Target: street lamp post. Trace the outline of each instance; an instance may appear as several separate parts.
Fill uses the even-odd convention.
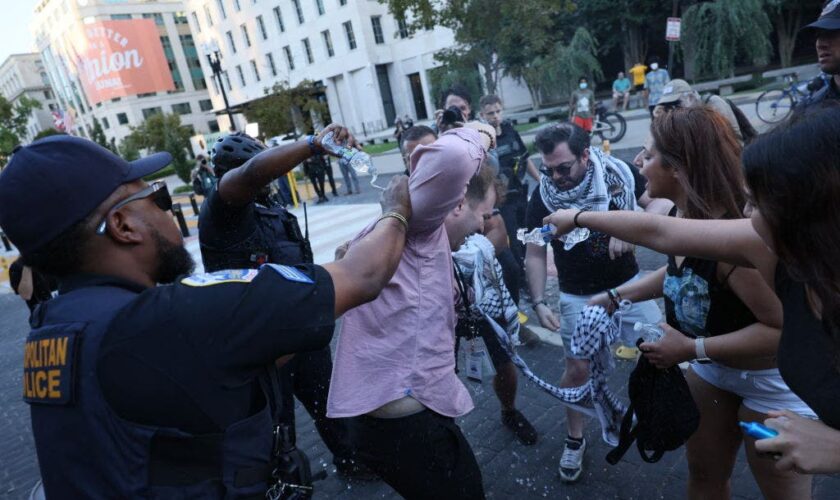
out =
[[[229,119],[231,131],[236,131],[236,126],[231,112],[222,77],[221,60],[221,56],[219,48],[214,44],[211,46],[205,46],[206,56],[214,77],[216,79],[221,92],[226,113]]]

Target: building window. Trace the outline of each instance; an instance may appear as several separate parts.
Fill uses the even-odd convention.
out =
[[[283,46],[283,51],[287,61],[290,70],[294,70],[295,68],[293,56],[289,46]]]
[[[375,42],[377,44],[384,44],[384,37],[381,24],[381,16],[372,16],[371,19],[372,26]]]
[[[215,94],[219,94],[220,93],[219,84],[217,81],[218,80],[214,77],[212,78],[211,79],[212,86]]]
[[[192,12],[191,14],[196,30],[197,33],[201,33],[201,28],[198,17],[196,12]]]
[[[251,47],[251,41],[248,32],[246,24],[242,24],[241,26],[241,30],[243,38],[247,47]]]
[[[312,64],[314,62],[311,49],[310,43],[307,37],[301,41],[303,42],[302,43],[303,47],[306,58],[308,64]]]
[[[231,31],[227,31],[226,34],[230,49],[234,54],[237,52],[234,40]]]
[[[168,36],[161,36],[160,39],[161,43],[173,80],[175,87],[175,92],[179,92],[184,91],[184,86],[182,77],[177,65],[172,46]]]
[[[342,6],[346,5],[347,4],[347,0],[339,0],[339,5]]]
[[[150,107],[152,108],[148,108],[142,109],[142,113],[145,120],[152,116],[156,114],[161,114],[162,112],[162,108],[160,107]]]
[[[110,128],[110,124],[108,119],[107,117],[103,117],[101,121],[104,129],[108,129]]]
[[[207,122],[208,128],[211,133],[216,133],[220,131],[220,129],[217,120],[212,120]]]
[[[277,75],[277,71],[274,59],[272,53],[268,53],[267,55],[266,53],[266,59],[271,72],[272,77]]]
[[[164,23],[163,17],[161,13],[145,13],[141,15],[144,18],[150,18],[154,19],[155,24],[161,27]]]
[[[258,68],[258,66],[255,60],[251,60],[250,63],[255,77],[255,81],[259,82],[261,80]]]
[[[127,20],[132,18],[130,14],[113,14],[109,17],[113,20]]]
[[[226,86],[228,91],[232,91],[232,87],[228,72],[226,71],[221,72],[224,82],[225,86]]]
[[[227,17],[223,2],[223,0],[217,0],[217,5],[222,19],[224,19]]]
[[[47,90],[43,91],[45,99],[49,100],[53,99],[53,95],[51,91],[50,90]]]
[[[328,29],[322,32],[322,36],[325,46],[328,57],[332,57],[335,55],[330,33]]]
[[[204,99],[199,101],[199,106],[201,111],[211,111],[213,107],[210,99]]]
[[[244,75],[244,73],[241,67],[241,65],[237,65],[236,68],[240,83],[243,87],[246,86],[246,81]]]
[[[233,0],[233,4],[236,12],[242,11],[241,10],[240,1],[238,0]]]
[[[317,11],[319,15],[324,15],[325,11],[323,0],[315,0]]]
[[[300,2],[300,0],[292,0],[297,16],[300,25],[304,23],[304,17],[302,9]]]
[[[214,25],[211,13],[208,5],[204,5],[204,9],[205,15],[208,25],[208,26],[212,27]]]
[[[186,15],[186,13],[182,11],[179,11],[174,13],[174,20],[175,24],[179,24],[188,25],[188,21]]]
[[[173,113],[180,115],[184,115],[192,113],[191,106],[189,102],[182,103],[172,104],[172,109]]]
[[[399,38],[404,39],[408,37],[409,35],[407,26],[406,22],[404,18],[399,18],[397,19],[398,27],[398,32]]]
[[[256,17],[256,21],[258,28],[259,31],[263,40],[267,40],[267,32],[263,19],[261,15]]]
[[[276,19],[279,30],[281,33],[285,31],[285,28],[283,20],[281,11],[279,6],[275,7],[274,7],[273,11]]]
[[[356,41],[351,21],[343,22],[343,26],[346,34],[348,45],[350,50],[353,50],[357,48]]]

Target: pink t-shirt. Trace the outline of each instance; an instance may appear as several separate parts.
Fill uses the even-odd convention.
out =
[[[410,396],[437,413],[452,417],[460,416],[472,410],[473,404],[468,392],[455,373],[454,336],[455,325],[453,267],[448,239],[443,223],[445,218],[463,199],[467,183],[477,171],[485,155],[478,133],[471,129],[460,128],[446,132],[434,144],[418,147],[411,157],[413,171],[409,181],[412,213],[405,249],[396,273],[377,299],[347,312],[342,319],[328,400],[327,416],[337,418],[366,414],[392,401]],[[372,229],[373,223],[358,236],[357,240]]]

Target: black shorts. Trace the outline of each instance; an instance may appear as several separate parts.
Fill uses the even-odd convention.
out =
[[[487,321],[481,321],[479,325],[479,333],[483,340],[487,348],[488,354],[490,355],[493,365],[496,370],[502,365],[511,361],[510,356],[506,353],[499,340],[495,332],[491,326]],[[499,325],[504,325],[500,321]]]
[[[637,92],[643,91],[644,89],[644,84],[642,83],[643,84],[638,84],[633,87],[633,90]]]

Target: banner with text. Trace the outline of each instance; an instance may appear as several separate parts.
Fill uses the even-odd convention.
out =
[[[130,20],[109,20],[80,25],[73,33],[69,44],[72,51],[71,59],[75,62],[76,70],[90,105],[114,98],[175,89],[170,70],[162,47],[158,28],[151,19],[134,19]]]

